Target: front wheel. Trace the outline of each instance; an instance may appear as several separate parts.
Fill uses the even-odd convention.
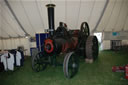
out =
[[[47,56],[46,56],[41,52],[40,52],[35,55],[37,56],[33,56],[32,61],[32,69],[37,72],[44,70],[47,66]]]
[[[71,77],[75,76],[78,71],[78,67],[79,67],[78,63],[78,59],[76,55],[75,56],[74,52],[69,52],[71,53],[67,53],[64,59],[63,66],[64,75],[68,78],[73,78]]]

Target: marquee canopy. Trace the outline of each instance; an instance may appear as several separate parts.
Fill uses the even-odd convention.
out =
[[[1,0],[0,3],[0,37],[6,38],[11,37],[19,37],[24,36],[28,34],[31,36],[35,36],[35,33],[40,33],[44,32],[44,29],[48,29],[48,24],[47,11],[46,4],[52,3],[56,5],[55,10],[55,28],[57,28],[59,24],[60,21],[67,23],[69,29],[80,29],[80,26],[83,21],[85,21],[89,23],[91,33],[96,32],[111,32],[124,31],[128,31],[128,0]]]

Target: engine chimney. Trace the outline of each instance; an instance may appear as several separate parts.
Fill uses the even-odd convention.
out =
[[[49,29],[49,33],[51,37],[53,36],[55,28],[54,30],[54,9],[55,5],[53,4],[48,4],[46,5],[48,12],[48,19]]]

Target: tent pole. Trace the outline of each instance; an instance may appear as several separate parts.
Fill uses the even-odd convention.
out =
[[[102,12],[101,15],[98,20],[94,28],[91,33],[92,34],[96,31],[99,24],[103,16],[108,4],[109,0],[106,0],[106,2]]]

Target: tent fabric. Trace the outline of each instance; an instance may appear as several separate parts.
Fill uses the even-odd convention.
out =
[[[3,39],[1,40],[0,38],[0,50],[6,50],[17,49],[17,47],[22,46],[23,46],[25,50],[24,54],[25,52],[25,55],[30,55],[30,43],[28,38],[11,38],[9,39]]]
[[[48,22],[47,13],[47,9],[45,5],[50,3],[54,3],[56,5],[55,10],[55,28],[57,28],[59,24],[60,21],[67,23],[69,29],[80,29],[80,26],[83,21],[85,21],[89,23],[90,28],[91,32],[95,27],[102,13],[107,0],[8,0],[9,3],[14,12],[21,24],[23,26],[27,33],[31,35],[31,36],[35,36],[35,33],[39,33],[44,32],[44,29],[48,29]],[[128,31],[128,0],[108,0],[108,4],[103,16],[98,26],[95,31],[96,32],[106,32],[111,31],[109,32],[124,31]],[[0,3],[0,37],[12,37],[25,36],[25,34],[24,32],[17,23],[15,19],[5,3],[4,0],[1,0]]]
[[[128,0],[110,0],[106,10],[102,19],[98,28],[98,31],[111,31],[109,32],[118,31],[127,31],[128,29],[128,9],[127,11],[128,7]]]

